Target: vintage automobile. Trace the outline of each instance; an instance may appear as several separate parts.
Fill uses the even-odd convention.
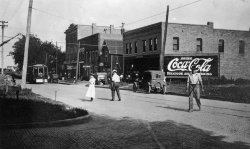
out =
[[[108,83],[107,74],[106,72],[100,72],[98,73],[97,74],[97,83],[98,85],[103,84],[107,84]]]
[[[57,74],[50,74],[49,77],[49,82],[52,83],[58,83],[59,81],[59,75]]]
[[[133,84],[133,91],[135,92],[139,90],[137,89],[143,89],[150,93],[154,91],[155,92],[160,92],[164,94],[166,93],[166,85],[167,85],[165,81],[165,72],[160,71],[156,70],[146,70],[148,71],[143,72],[141,77],[139,76],[136,78]]]

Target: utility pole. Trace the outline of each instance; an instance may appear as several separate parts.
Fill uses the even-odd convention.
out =
[[[57,73],[57,40],[56,42],[56,75]]]
[[[166,19],[164,33],[163,44],[160,55],[160,70],[164,71],[163,70],[164,66],[164,59],[166,44],[167,35],[168,21],[169,9],[169,5],[167,5]]]
[[[1,64],[1,69],[2,67],[1,71],[1,74],[5,73],[4,72],[4,46],[2,45],[2,49],[1,56],[2,54],[1,60],[2,58]],[[9,23],[5,21],[0,21],[2,24],[0,25],[2,28],[2,43],[4,42],[4,28],[8,26],[9,25],[5,25],[5,23]]]
[[[21,86],[22,88],[26,88],[26,80],[27,70],[28,56],[29,40],[30,36],[31,20],[32,10],[33,0],[29,0],[28,16],[27,20],[26,35],[25,47],[24,56],[23,66],[22,73],[22,82]]]
[[[77,82],[78,78],[79,64],[79,60],[80,46],[80,42],[79,40],[77,51],[77,60],[76,69],[76,73],[75,80],[76,78],[75,82]]]

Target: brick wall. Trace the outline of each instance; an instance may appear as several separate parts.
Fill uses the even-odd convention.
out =
[[[170,23],[168,27],[168,33],[167,37],[165,54],[197,53],[219,53],[218,48],[219,40],[222,39],[224,40],[224,52],[220,54],[220,76],[224,76],[230,79],[230,78],[237,79],[237,78],[250,79],[250,32],[248,31],[225,30],[221,29],[213,29],[213,27],[208,25],[198,25],[182,24],[178,24]],[[239,54],[239,40],[243,40],[245,43],[245,54]],[[173,50],[173,40],[174,36],[179,38],[179,50]],[[202,41],[202,52],[197,52],[196,49],[197,42],[196,39],[201,37]]]
[[[219,53],[218,49],[219,41],[220,39],[224,40],[224,52],[220,54],[220,76],[224,76],[230,79],[230,78],[237,79],[237,78],[250,79],[250,31],[225,30],[223,29],[214,29],[212,22],[208,22],[207,25],[198,25],[186,24],[168,23],[168,29],[166,43],[165,54],[179,54],[190,53],[195,55],[197,53]],[[163,35],[165,24],[164,22],[157,23],[137,29],[125,32],[124,35],[123,52],[125,57],[131,57],[143,55],[147,55],[160,54],[163,39]],[[149,52],[148,39],[157,37],[158,43],[158,47],[157,51]],[[173,38],[178,36],[179,42],[179,50],[173,50]],[[245,44],[244,54],[239,54],[239,40],[243,40]],[[128,43],[132,43],[133,48],[132,53],[126,54],[126,44],[130,45]],[[202,51],[197,51],[197,38],[202,39]],[[147,44],[146,53],[142,52],[142,40],[146,40]],[[138,41],[138,53],[134,53],[134,42]]]

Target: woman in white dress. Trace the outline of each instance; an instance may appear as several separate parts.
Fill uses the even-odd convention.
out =
[[[91,100],[92,102],[94,97],[95,99],[95,83],[96,79],[95,79],[93,74],[90,74],[89,86],[87,92],[86,93],[86,97],[89,97]]]

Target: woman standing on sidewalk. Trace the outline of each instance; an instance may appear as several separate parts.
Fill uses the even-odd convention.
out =
[[[94,74],[90,74],[89,86],[86,94],[86,97],[89,97],[91,100],[92,102],[94,97],[95,99],[95,85],[96,79],[94,78]]]

